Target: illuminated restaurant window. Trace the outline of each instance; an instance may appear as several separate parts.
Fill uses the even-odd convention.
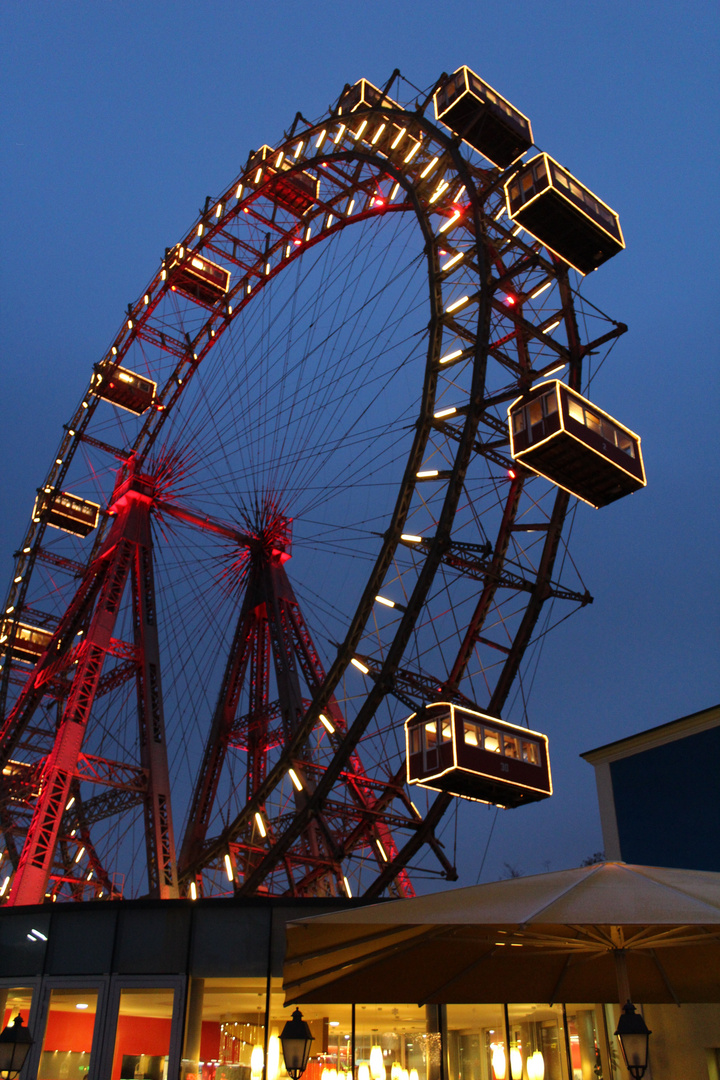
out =
[[[174,990],[166,988],[159,989],[138,987],[121,989],[111,1080],[166,1080],[168,1073],[168,1059],[170,1051],[174,998]]]
[[[33,992],[30,987],[0,987],[0,1031],[5,1029],[20,1014],[26,1027],[28,1023]]]
[[[70,988],[56,988],[51,991],[37,1080],[84,1080],[89,1072],[94,1049],[95,1025],[98,1001],[98,989]]]

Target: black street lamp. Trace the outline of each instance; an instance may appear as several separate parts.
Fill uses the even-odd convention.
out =
[[[0,1074],[5,1073],[7,1080],[11,1080],[18,1076],[24,1064],[31,1046],[34,1041],[27,1028],[23,1026],[22,1016],[18,1014],[13,1022],[6,1027],[0,1034]]]
[[[299,1008],[295,1008],[291,1019],[287,1021],[280,1036],[282,1051],[286,1070],[293,1080],[299,1080],[307,1067],[313,1038],[308,1023],[303,1019]]]
[[[619,1041],[622,1054],[625,1064],[633,1080],[642,1080],[648,1065],[650,1031],[647,1027],[642,1016],[636,1013],[635,1007],[629,999],[623,1007],[615,1034]]]

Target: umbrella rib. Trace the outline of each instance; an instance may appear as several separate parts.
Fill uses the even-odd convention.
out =
[[[418,1003],[421,1006],[425,1005],[433,998],[478,966],[486,959],[495,953],[496,947],[493,946],[471,963],[443,983],[437,986]]]
[[[544,904],[527,917],[520,925],[524,928],[529,923],[537,920],[538,915],[558,902],[558,901],[578,887],[578,880],[573,880],[567,887],[560,892],[554,895],[548,902]],[[588,873],[583,879],[583,883],[588,879],[598,873],[605,864],[600,864],[591,868]]]
[[[389,937],[395,937],[405,931],[419,931],[420,937],[425,928],[420,923],[416,926],[406,924],[405,926],[394,926],[342,942],[327,946],[322,948],[314,949],[309,952],[286,958],[289,964],[303,963],[308,960],[315,959],[327,954],[335,955],[347,949],[353,949]]]
[[[571,962],[572,954],[568,953],[564,964],[551,995],[549,1002],[550,1006],[554,1005],[561,986]]]
[[[284,987],[286,991],[312,983],[319,983],[315,990],[330,976],[343,969],[348,974],[350,969],[361,971],[377,958],[386,958],[390,955],[398,955],[415,947],[419,938],[430,940],[446,931],[446,927],[442,926],[429,933],[423,926],[420,934],[413,937],[396,946],[389,945],[365,954],[358,958],[346,960],[317,972],[292,980],[284,980]],[[294,964],[294,959],[289,962]]]
[[[690,891],[683,889],[676,885],[664,881],[658,882],[651,874],[642,872],[642,868],[636,865],[632,865],[625,868],[652,882],[656,886],[670,890],[690,899],[695,903],[701,903],[716,910],[720,910],[720,904],[714,903],[704,898],[700,899]]]
[[[669,993],[678,1007],[680,1006],[680,1001],[664,969],[664,968],[656,954],[655,949],[650,949],[650,954],[662,978]]]

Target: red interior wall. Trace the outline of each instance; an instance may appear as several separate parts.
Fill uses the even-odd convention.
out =
[[[203,1021],[201,1028],[200,1060],[205,1062],[218,1060],[220,1047],[220,1022],[208,1021]]]
[[[91,1048],[95,1017],[95,1012],[74,1010],[72,1012],[52,1009],[49,1015],[43,1047],[44,1051],[63,1051],[90,1052]]]
[[[119,1016],[113,1068],[112,1080],[119,1080],[123,1055],[134,1055],[165,1056],[169,1050],[171,1030],[171,1020],[153,1017]]]

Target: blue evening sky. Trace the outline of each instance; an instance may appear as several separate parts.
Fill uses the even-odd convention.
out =
[[[714,2],[531,0],[492,4],[478,0],[367,0],[353,4],[311,0],[131,2],[5,0],[0,11],[2,183],[2,506],[0,567],[6,581],[36,493],[94,364],[114,337],[126,306],[140,294],[166,248],[186,233],[208,194],[217,194],[238,174],[251,148],[278,140],[299,109],[310,120],[323,114],[345,84],[363,76],[381,84],[397,66],[420,89],[465,62],[531,118],[538,145],[553,154],[620,214],[628,249],[595,274],[586,295],[629,328],[596,381],[598,403],[642,435],[649,482],[647,490],[600,511],[579,507],[571,551],[596,602],[560,627],[545,645],[529,705],[530,724],[550,736],[556,793],[546,804],[498,815],[482,877],[498,877],[506,860],[528,873],[574,865],[601,846],[592,769],[577,757],[583,751],[718,702],[718,334],[717,330],[718,10]],[[461,816],[458,840],[461,884],[474,883],[494,812],[471,805]]]

